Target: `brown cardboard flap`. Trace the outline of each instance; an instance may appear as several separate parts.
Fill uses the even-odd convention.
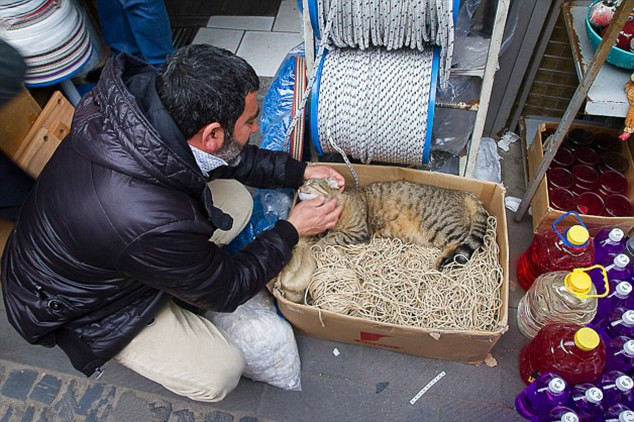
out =
[[[501,336],[508,328],[509,261],[506,213],[504,203],[505,188],[499,184],[425,171],[385,166],[354,165],[362,186],[377,181],[407,180],[447,188],[471,192],[480,198],[488,212],[497,218],[497,239],[499,247],[499,261],[503,271],[503,284],[501,288],[501,299],[503,303],[500,313],[497,328],[491,332],[472,330],[455,331],[449,330],[438,330],[389,324],[338,314],[291,302],[276,294],[280,311],[298,331],[307,335],[342,342],[386,349],[408,354],[473,363],[479,363],[483,361]],[[353,185],[353,179],[346,164],[326,164],[336,169],[345,177],[348,186]],[[267,286],[272,290],[274,281]]]

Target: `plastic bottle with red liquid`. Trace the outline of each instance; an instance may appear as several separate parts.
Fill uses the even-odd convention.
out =
[[[574,385],[584,382],[595,382],[603,372],[605,365],[605,345],[595,330],[577,324],[567,323],[553,323],[545,326],[538,333],[528,344],[523,347],[520,353],[520,375],[523,381],[528,384],[537,378],[541,373],[548,372],[556,373],[570,385]]]
[[[631,377],[621,371],[613,370],[604,373],[598,381],[597,385],[603,392],[604,396],[603,403],[605,407],[611,406],[613,404],[620,403],[627,404],[631,403],[634,398],[634,382]]]
[[[630,407],[623,404],[614,404],[607,409],[604,415],[604,422],[634,422],[634,411],[632,411]]]
[[[532,422],[579,422],[580,420],[575,410],[570,407],[561,405],[555,407],[546,415],[541,415],[534,417],[529,420]]]
[[[625,250],[625,245],[626,241],[623,230],[619,228],[614,228],[610,229],[601,229],[594,239],[594,263],[605,266],[613,263],[614,257]]]
[[[570,391],[567,384],[562,378],[555,374],[549,372],[541,375],[533,382],[526,387],[515,399],[515,408],[520,415],[528,419],[532,417],[548,413],[554,407],[568,401],[570,397]]]
[[[604,404],[604,395],[601,389],[591,383],[581,383],[573,387],[571,391],[571,402],[573,403],[578,415],[582,421],[596,421],[602,416],[605,410]]]
[[[518,261],[517,274],[518,280],[523,289],[528,290],[537,277],[541,274],[554,271],[569,270],[591,266],[594,260],[594,245],[590,238],[588,231],[576,212],[570,211],[554,221],[550,230],[536,234],[531,243]],[[557,224],[568,215],[575,215],[580,225],[574,225],[565,230],[562,234],[558,229]]]
[[[618,336],[609,340],[606,346],[606,371],[615,370],[619,370],[625,372],[631,372],[634,368],[634,340],[626,336]]]

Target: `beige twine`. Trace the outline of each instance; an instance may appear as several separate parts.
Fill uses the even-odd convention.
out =
[[[479,249],[465,265],[455,264],[441,272],[432,268],[440,255],[440,250],[434,247],[409,244],[398,239],[374,237],[369,244],[321,247],[318,243],[310,247],[317,263],[317,269],[312,277],[303,304],[338,313],[386,323],[440,330],[473,330],[492,331],[499,327],[499,318],[502,305],[501,288],[503,281],[503,272],[498,260],[499,248],[496,241],[496,217],[489,217],[484,246]]]

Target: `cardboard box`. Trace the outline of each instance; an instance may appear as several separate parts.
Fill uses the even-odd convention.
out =
[[[497,241],[499,245],[499,261],[503,269],[503,282],[500,293],[503,304],[500,311],[498,328],[493,332],[477,331],[458,331],[434,330],[383,323],[338,314],[291,302],[281,297],[277,297],[279,309],[289,322],[302,334],[325,339],[386,349],[407,354],[479,364],[485,359],[501,336],[508,328],[508,308],[509,264],[507,226],[504,202],[505,187],[497,184],[437,173],[402,168],[381,166],[354,165],[362,185],[377,181],[408,180],[441,187],[472,192],[481,199],[486,209],[497,218]],[[344,164],[329,164],[346,177],[347,185],[352,186],[353,182],[348,169]]]
[[[541,230],[550,230],[553,221],[562,216],[565,212],[552,208],[550,205],[546,174],[539,185],[531,203],[532,209],[533,228],[535,233]],[[555,131],[559,123],[553,122],[540,124],[535,137],[528,150],[528,163],[529,179],[532,180],[544,155],[543,146],[544,137],[543,132],[547,130]],[[634,226],[634,217],[610,217],[586,215],[580,215],[581,219],[589,229],[591,234],[595,235],[602,227],[619,227],[627,234]],[[630,199],[634,198],[634,166],[632,162],[631,146],[622,141],[622,153],[628,160],[630,165],[625,174],[629,187],[627,195]],[[620,135],[620,131],[610,128],[584,124],[573,124],[570,129],[582,128],[593,133],[612,133],[616,136]],[[561,221],[560,226],[565,227],[575,224],[575,218],[567,218]]]

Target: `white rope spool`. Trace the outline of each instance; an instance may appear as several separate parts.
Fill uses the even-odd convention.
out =
[[[330,34],[330,41],[338,48],[356,48],[364,50],[373,47],[384,47],[390,50],[407,48],[424,51],[431,43],[440,47],[440,84],[444,87],[448,78],[453,51],[454,35],[454,0],[312,0],[313,12],[316,16],[319,33],[324,34],[330,9],[334,7],[334,17]]]
[[[320,79],[317,112],[319,142],[324,153],[339,152],[337,146],[347,154],[367,164],[373,161],[414,166],[422,165],[427,132],[433,53],[433,48],[429,46],[421,51],[409,49],[390,51],[380,48],[371,48],[364,51],[351,49],[334,49],[326,54]]]
[[[27,65],[25,84],[30,87],[46,86],[66,79],[77,73],[88,61],[92,53],[92,44],[81,13],[70,0],[0,0],[0,37],[19,51]]]

